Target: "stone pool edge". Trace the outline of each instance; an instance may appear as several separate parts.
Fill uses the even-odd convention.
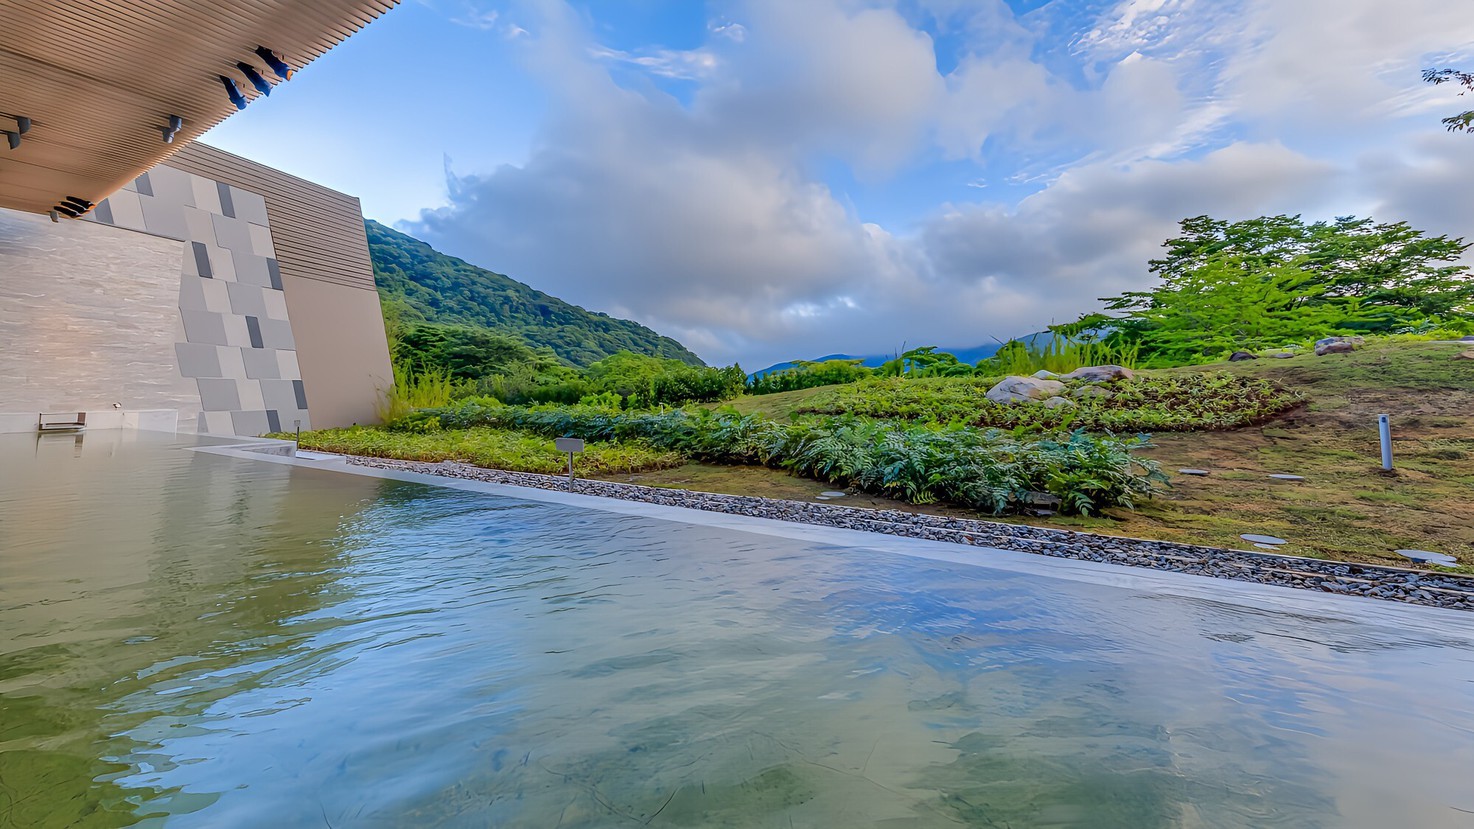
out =
[[[757,497],[729,495],[592,480],[577,480],[571,493],[564,477],[488,469],[450,461],[436,463],[341,455],[325,461],[280,460],[295,465],[351,472],[377,470],[538,491],[574,499],[599,499],[819,527],[1013,553],[1231,581],[1317,593],[1464,611],[1474,611],[1474,579],[1409,568],[1344,563],[1299,557],[1103,535],[971,519]],[[199,450],[234,455],[233,450],[278,453],[265,443]],[[666,515],[669,520],[692,520]]]

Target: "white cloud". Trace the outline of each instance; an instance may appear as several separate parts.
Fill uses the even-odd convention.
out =
[[[635,53],[612,49],[599,44],[589,48],[589,54],[597,59],[631,65],[658,76],[675,79],[696,80],[710,77],[718,69],[719,63],[715,53],[704,49],[682,50],[656,49]]]
[[[551,113],[526,163],[452,179],[449,206],[425,212],[409,229],[445,250],[513,275],[564,299],[652,325],[719,363],[741,358],[750,369],[790,357],[893,350],[903,340],[961,347],[1022,333],[1097,307],[1096,298],[1147,284],[1146,264],[1183,217],[1204,214],[1234,219],[1287,211],[1315,216],[1374,211],[1379,219],[1407,218],[1439,232],[1474,226],[1469,138],[1443,135],[1433,115],[1414,125],[1394,120],[1409,89],[1425,107],[1428,95],[1402,74],[1429,54],[1474,41],[1474,24],[1430,0],[1406,0],[1396,13],[1375,1],[1125,0],[1057,47],[1078,66],[1073,75],[1041,52],[1042,23],[1021,24],[1001,2],[921,1],[932,24],[970,38],[952,72],[942,75],[932,37],[892,7],[849,0],[744,0],[711,25],[700,49],[614,51],[595,42],[576,12],[548,0],[527,44],[530,66],[549,91]],[[814,171],[837,160],[863,180],[903,175],[938,158],[972,166],[963,181],[981,198],[1010,199],[940,206],[903,234],[871,223]],[[685,104],[646,84],[621,86],[614,65],[695,83]],[[1371,139],[1398,150],[1369,152]],[[1019,199],[1020,182],[1035,191]]]

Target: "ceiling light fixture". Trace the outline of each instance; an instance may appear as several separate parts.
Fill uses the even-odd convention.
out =
[[[261,94],[269,96],[271,91],[271,86],[261,74],[253,67],[248,64],[242,62],[237,64],[237,67],[245,77],[250,84]]]
[[[10,150],[14,150],[18,149],[21,143],[21,136],[29,132],[33,123],[29,117],[21,116],[12,116],[10,119],[15,121],[17,126],[15,130],[0,130],[4,135]]]
[[[163,138],[164,143],[172,143],[175,136],[182,128],[183,124],[183,119],[179,116],[170,114],[168,126],[160,128]]]
[[[248,102],[234,81],[230,78],[222,75],[219,78],[226,90],[228,96],[233,105],[239,110],[245,109]]]
[[[288,64],[272,51],[262,46],[258,46],[254,51],[268,66],[277,77],[283,81],[289,81],[295,72]]]

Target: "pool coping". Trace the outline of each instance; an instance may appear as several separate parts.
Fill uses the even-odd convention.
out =
[[[469,477],[477,472],[516,475],[457,463],[433,464],[338,455],[328,460],[292,457],[292,442],[264,439],[227,445],[188,447],[193,451],[255,462],[264,462],[326,472],[408,482],[510,498],[874,551],[1058,579],[1089,582],[1143,592],[1252,607],[1279,613],[1314,614],[1446,635],[1454,631],[1474,638],[1474,616],[1469,610],[1397,596],[1375,597],[1273,581],[1254,580],[1070,555],[991,544],[976,535],[965,540],[948,536],[955,533],[898,534],[894,532],[710,509],[511,484]],[[826,510],[833,514],[885,512],[861,508],[643,487],[676,500],[686,496],[710,496]],[[1112,545],[1134,541],[1065,531],[1053,531]],[[1419,582],[1432,574],[1422,571],[1385,568],[1396,575]],[[1353,567],[1315,559],[1304,559],[1322,565]],[[1237,551],[1192,548],[1212,552],[1241,554]],[[1242,553],[1260,558],[1291,558]],[[556,482],[551,476],[530,476]],[[1167,542],[1142,542],[1177,547]]]

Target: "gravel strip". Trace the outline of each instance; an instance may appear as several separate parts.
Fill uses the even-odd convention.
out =
[[[1002,549],[1072,559],[1140,567],[1454,609],[1474,611],[1474,579],[1422,570],[1338,562],[1157,541],[1121,538],[1062,530],[888,510],[649,487],[639,485],[578,479],[573,492],[632,501]],[[564,477],[493,470],[450,461],[433,463],[347,456],[350,464],[541,489],[568,491],[568,481]]]

